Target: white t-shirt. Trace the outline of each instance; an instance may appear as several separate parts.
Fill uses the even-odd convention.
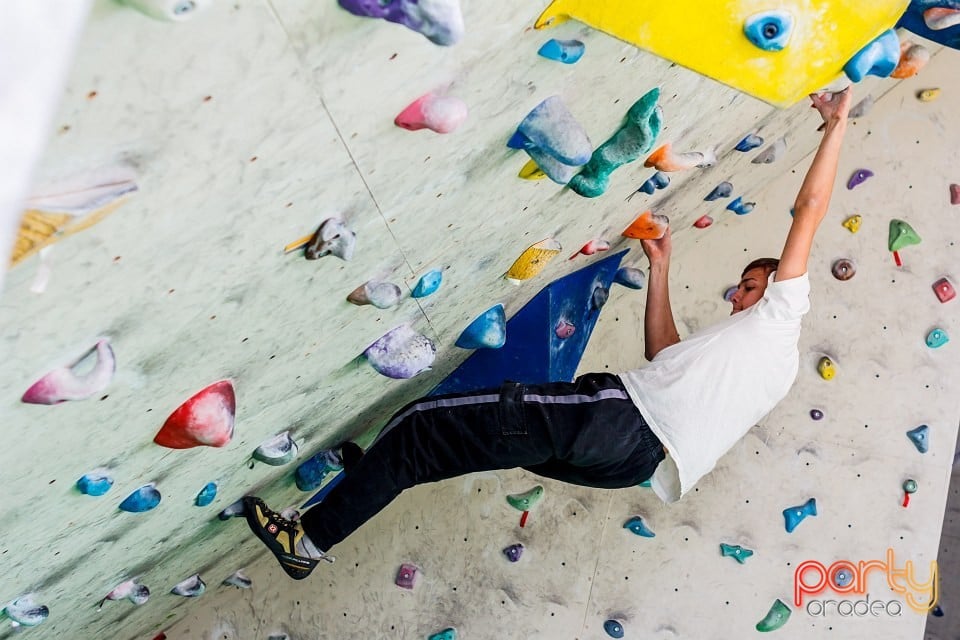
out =
[[[674,502],[689,491],[702,476],[712,470],[718,460],[787,394],[796,377],[799,362],[798,343],[802,317],[809,309],[809,280],[806,274],[776,283],[771,273],[763,298],[753,306],[661,350],[647,366],[620,374],[621,380],[653,432],[670,452],[658,466],[651,481],[652,488],[664,502]]]

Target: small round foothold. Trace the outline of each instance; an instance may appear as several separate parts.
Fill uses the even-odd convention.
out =
[[[840,281],[844,281],[848,280],[854,276],[856,272],[856,268],[851,260],[845,258],[839,259],[834,262],[831,270],[834,277]]]
[[[611,619],[604,622],[603,626],[606,633],[613,638],[619,639],[624,637],[624,629],[621,623],[616,620]]]
[[[853,582],[853,574],[849,569],[841,568],[834,573],[832,581],[836,587],[844,588]]]
[[[917,93],[917,98],[922,102],[930,102],[934,100],[939,96],[941,92],[941,88],[933,88],[929,89],[922,90]]]
[[[819,373],[824,380],[832,380],[836,374],[836,369],[834,364],[829,357],[824,356],[819,360],[817,368]]]
[[[824,417],[824,413],[819,409],[812,409],[810,412],[810,416],[813,420],[818,421]]]
[[[916,492],[918,488],[917,482],[912,479],[906,479],[903,484],[903,489],[907,494],[911,494]]]

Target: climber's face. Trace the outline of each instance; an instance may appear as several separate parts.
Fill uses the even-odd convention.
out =
[[[768,283],[768,274],[767,270],[761,267],[757,267],[746,272],[742,277],[739,283],[736,291],[731,298],[732,307],[731,315],[750,307],[760,300],[763,296]]]

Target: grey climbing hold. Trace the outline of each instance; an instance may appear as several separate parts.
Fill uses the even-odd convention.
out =
[[[171,594],[187,597],[199,597],[205,591],[206,585],[198,573],[180,582],[171,589]]]
[[[614,282],[631,289],[638,290],[644,287],[646,280],[646,276],[645,272],[639,269],[631,267],[622,267],[615,273]]]
[[[265,463],[272,466],[281,466],[291,461],[297,454],[298,448],[289,431],[284,431],[262,442],[254,451],[252,455],[254,459]]]
[[[314,260],[331,254],[346,261],[351,259],[355,248],[356,234],[348,228],[342,219],[334,217],[324,220],[306,246],[305,257],[309,260]]]
[[[730,197],[731,194],[732,196],[733,184],[725,180],[715,187],[704,199],[706,201],[713,201],[718,199]]]
[[[357,288],[347,296],[347,300],[353,304],[360,306],[365,305],[371,305],[381,309],[386,309],[395,306],[400,300],[402,293],[400,287],[392,283],[374,280],[370,280]]]
[[[237,570],[222,582],[223,585],[233,586],[244,589],[248,589],[252,587],[252,580],[240,570]]]
[[[763,151],[754,158],[751,162],[755,164],[771,164],[781,157],[786,150],[787,147],[785,138],[782,137],[770,145]]]

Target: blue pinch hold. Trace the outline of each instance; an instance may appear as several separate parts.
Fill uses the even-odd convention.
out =
[[[96,497],[104,495],[112,486],[114,481],[110,474],[104,470],[95,470],[85,474],[76,481],[76,488],[83,494]]]
[[[926,425],[921,425],[914,429],[907,431],[906,434],[920,453],[927,453],[929,446],[929,440],[928,435],[929,427]]]
[[[633,516],[623,524],[623,528],[628,529],[633,533],[639,536],[651,538],[655,537],[655,533],[647,527],[640,516]]]
[[[792,532],[807,516],[817,516],[816,506],[816,502],[814,498],[810,498],[805,504],[788,508],[783,511],[783,515],[785,519],[785,526],[788,533]]]
[[[343,470],[343,461],[335,450],[326,450],[318,453],[299,465],[295,473],[296,486],[302,491],[310,491],[320,486],[329,473]]]
[[[644,271],[633,267],[621,267],[616,273],[613,281],[618,284],[636,290],[642,289],[646,281],[646,275]]]
[[[442,271],[438,269],[434,269],[423,275],[419,280],[417,284],[410,295],[414,298],[419,298],[426,297],[436,292],[441,286],[443,276]]]
[[[938,348],[944,345],[949,341],[949,337],[946,331],[939,328],[934,328],[927,336],[925,340],[926,345],[930,348]]]
[[[455,346],[466,349],[477,349],[484,348],[497,349],[502,347],[506,341],[506,318],[503,304],[496,304],[471,322],[456,341]]]
[[[585,51],[585,47],[584,43],[578,40],[564,40],[550,39],[537,51],[540,56],[567,64],[573,64],[580,60]]]
[[[746,560],[755,553],[751,550],[738,545],[729,545],[724,543],[720,543],[721,554],[725,557],[733,557],[739,564],[744,564]]]
[[[216,497],[218,490],[218,485],[214,482],[209,482],[197,493],[195,500],[195,506],[200,507],[204,507],[210,505]]]
[[[124,511],[135,513],[146,512],[158,506],[161,500],[161,494],[156,488],[154,483],[150,483],[139,488],[132,493],[120,503],[119,508]]]
[[[732,211],[738,215],[744,215],[750,213],[754,208],[756,203],[750,202],[743,202],[742,197],[738,197],[727,205],[726,209]]]
[[[624,629],[621,623],[616,620],[611,619],[605,621],[603,625],[604,630],[610,637],[618,639],[624,638]]]
[[[749,16],[744,24],[744,33],[748,40],[757,47],[766,51],[780,51],[784,49],[789,41],[793,27],[793,18],[791,14],[782,10],[769,10]]]
[[[900,45],[898,35],[891,28],[866,45],[851,58],[843,68],[844,71],[851,81],[859,82],[867,75],[874,75],[880,77],[888,77],[894,70],[899,62],[900,56]]]
[[[762,145],[764,142],[763,138],[754,134],[747,134],[735,147],[735,151],[747,152]]]
[[[732,193],[733,185],[729,181],[725,181],[716,186],[704,199],[706,201],[712,201],[723,198],[729,197]]]

